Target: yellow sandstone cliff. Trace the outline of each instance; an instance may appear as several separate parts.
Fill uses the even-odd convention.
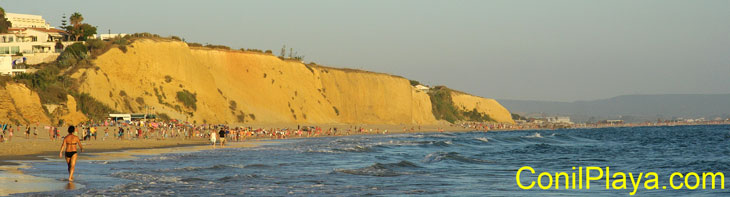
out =
[[[327,124],[438,124],[431,110],[430,99],[426,92],[416,90],[405,78],[384,74],[355,70],[331,68],[303,64],[297,61],[285,61],[267,54],[193,47],[182,42],[141,39],[128,46],[126,53],[115,47],[95,59],[94,63],[98,68],[80,69],[71,76],[81,82],[80,91],[89,94],[99,101],[120,112],[153,113],[165,114],[172,118],[203,123],[302,123]],[[463,94],[453,95],[454,103],[465,108],[475,108],[500,122],[513,123],[509,111],[494,100]],[[193,92],[197,101],[194,107],[185,105],[176,98],[183,91]]]
[[[47,124],[51,122],[42,107],[38,94],[32,91],[22,84],[8,82],[6,85],[0,85],[0,124],[4,123],[19,124],[34,124],[36,123]]]
[[[477,108],[477,111],[485,113],[489,115],[493,119],[498,122],[514,123],[514,122],[509,111],[495,100],[493,99],[484,98],[466,94],[458,92],[451,92],[452,101],[457,108],[468,110]]]

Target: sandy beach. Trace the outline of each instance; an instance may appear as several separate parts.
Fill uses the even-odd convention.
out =
[[[80,189],[84,187],[83,185],[65,181],[33,176],[23,173],[22,170],[30,167],[29,162],[58,162],[60,167],[64,165],[63,161],[57,157],[56,151],[48,151],[48,148],[58,148],[58,141],[54,142],[47,139],[18,139],[16,142],[14,138],[15,143],[11,142],[2,145],[7,145],[12,144],[7,148],[2,148],[3,160],[0,164],[0,196],[4,196],[16,193],[38,192],[71,189]],[[84,142],[85,146],[96,147],[85,153],[80,154],[79,161],[94,162],[99,162],[134,159],[139,156],[150,155],[156,155],[168,153],[197,152],[195,151],[214,149],[203,140],[186,140],[171,139],[167,140],[126,140],[90,141]],[[232,142],[223,147],[219,146],[215,147],[216,149],[227,148],[240,148],[253,147],[267,142],[260,140],[251,140],[244,142]],[[30,148],[26,148],[27,144],[31,144]]]
[[[60,149],[61,140],[52,141],[46,137],[34,139],[26,139],[25,136],[17,136],[17,132],[16,135],[10,142],[0,143],[0,165],[14,164],[8,161],[18,160],[42,160],[46,157],[53,158],[58,157],[58,153]],[[95,153],[139,149],[159,148],[170,147],[175,147],[201,145],[206,144],[207,141],[200,139],[185,140],[179,139],[169,139],[161,140],[151,139],[129,140],[124,140],[108,139],[104,141],[99,138],[95,140],[82,141],[85,153]]]
[[[38,137],[34,137],[32,133],[29,138],[25,137],[23,132],[16,131],[12,140],[0,144],[0,166],[7,165],[18,165],[11,161],[31,160],[43,160],[46,158],[53,158],[57,157],[61,142],[60,140],[51,141],[45,132],[40,132]],[[132,139],[118,140],[111,136],[112,132],[110,132],[110,136],[103,140],[104,134],[100,132],[96,140],[92,139],[90,140],[82,141],[85,153],[95,153],[119,151],[139,149],[148,149],[178,147],[205,145],[209,143],[208,139],[194,138],[185,140],[181,138],[149,139]],[[343,131],[350,129],[354,130],[360,127],[367,131],[362,133],[353,131],[349,133],[341,132],[337,135],[347,135],[382,134],[386,131],[391,134],[393,133],[416,132],[437,132],[441,127],[449,131],[469,131],[474,129],[469,129],[460,127],[442,126],[427,126],[407,125],[366,125],[324,125],[323,128],[337,128]],[[297,128],[298,125],[266,124],[264,125],[250,125],[255,128]],[[62,128],[62,136],[66,135],[65,128]],[[116,130],[116,127],[110,127],[112,131]],[[256,139],[270,139],[268,138],[253,138]],[[21,127],[21,131],[25,128]]]

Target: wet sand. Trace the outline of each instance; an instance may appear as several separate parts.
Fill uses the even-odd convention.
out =
[[[168,153],[175,153],[194,152],[204,150],[227,148],[243,148],[252,147],[267,143],[272,143],[265,140],[253,140],[242,142],[235,142],[229,143],[225,146],[218,146],[214,147],[204,143],[207,141],[199,140],[187,141],[170,139],[169,142],[162,142],[155,140],[142,140],[136,141],[132,140],[107,143],[101,146],[102,149],[88,153],[80,153],[78,160],[80,162],[103,162],[134,159],[139,156],[150,155],[156,155]],[[63,160],[57,156],[56,150],[54,152],[46,154],[27,155],[5,156],[4,157],[18,159],[6,162],[7,165],[0,165],[0,196],[5,196],[10,194],[21,193],[80,189],[85,187],[84,185],[66,181],[28,175],[22,172],[23,169],[30,167],[30,162],[55,162],[59,164],[59,170],[65,170],[65,165]],[[117,151],[105,152],[100,150],[111,150],[114,148],[121,148]],[[152,146],[164,147],[162,148],[146,148]],[[45,145],[39,145],[35,147],[41,147]],[[46,144],[57,144],[55,142]],[[93,145],[93,141],[88,143]]]
[[[61,140],[53,141],[46,136],[34,138],[32,134],[28,140],[23,133],[16,132],[12,140],[0,144],[0,196],[18,193],[39,192],[60,190],[79,189],[85,187],[83,185],[66,181],[28,175],[21,172],[25,168],[30,167],[30,162],[58,162],[61,170],[65,170],[64,161],[57,155],[60,150]],[[94,140],[81,141],[85,151],[79,154],[79,161],[90,162],[104,162],[118,160],[133,159],[137,156],[148,155],[156,155],[168,153],[193,152],[214,149],[207,139],[197,138],[187,140],[180,138],[170,138],[162,140],[156,139],[132,139],[120,140],[110,137],[104,141],[101,136]],[[441,128],[448,131],[469,131],[474,130],[459,127],[427,126],[420,127],[409,125],[326,125],[322,129],[338,128],[338,136],[349,135],[372,135],[383,134],[387,129],[387,134],[422,132],[436,132]],[[255,139],[248,139],[243,142],[230,142],[224,147],[218,145],[214,148],[242,148],[252,147],[266,143],[274,143],[268,138],[259,138]],[[298,125],[257,125],[253,128],[297,128]],[[354,130],[361,127],[366,129],[362,133]],[[331,137],[326,135],[312,137]]]
[[[45,158],[58,158],[58,154],[61,144],[60,140],[53,141],[48,137],[46,133],[41,132],[36,139],[31,133],[30,139],[26,139],[24,133],[16,131],[11,141],[9,142],[0,143],[0,166],[7,165],[17,165],[14,161],[45,160]],[[181,138],[167,138],[163,140],[153,139],[134,139],[118,140],[111,136],[103,140],[103,132],[100,131],[96,140],[92,140],[82,141],[85,153],[96,153],[139,149],[162,148],[192,146],[203,145],[209,143],[208,139],[196,138],[185,140]],[[321,125],[324,131],[330,128],[338,128],[338,136],[345,135],[382,134],[387,130],[388,134],[398,133],[419,132],[434,132],[442,128],[448,131],[469,131],[474,130],[460,127],[438,126],[424,126],[420,127],[416,125],[363,125]],[[310,125],[295,125],[269,124],[267,125],[246,125],[255,128],[275,129],[280,128],[290,128],[294,129],[300,126],[302,127]],[[365,128],[366,132],[362,133],[355,131],[358,128]],[[347,133],[348,128],[352,131]],[[325,136],[314,136],[317,137],[327,137]]]
[[[15,160],[44,160],[44,157],[58,158],[58,154],[60,150],[61,144],[60,140],[53,141],[47,138],[27,139],[23,136],[18,137],[16,132],[16,136],[9,142],[0,143],[0,165],[11,165],[15,162],[9,162]],[[131,140],[124,140],[108,139],[104,141],[98,137],[96,140],[81,141],[84,148],[84,153],[94,153],[114,151],[138,149],[172,147],[202,145],[208,142],[202,139],[185,140],[179,139],[171,139],[159,140],[153,139]]]

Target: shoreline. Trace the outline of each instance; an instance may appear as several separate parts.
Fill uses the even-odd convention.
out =
[[[39,138],[34,138],[32,133],[30,139],[26,139],[23,133],[16,131],[11,142],[0,143],[0,166],[20,165],[18,161],[42,161],[48,158],[55,158],[60,148],[60,140],[53,141],[47,136],[39,132]],[[129,139],[119,140],[110,135],[110,139],[102,140],[103,134],[99,132],[96,140],[92,140],[80,141],[84,147],[84,154],[95,153],[103,153],[134,150],[138,150],[162,148],[176,148],[181,147],[210,145],[210,141],[206,138],[194,137],[190,139],[175,138],[159,139],[154,138],[146,139]],[[423,126],[419,129],[417,125],[360,125],[369,128],[364,132],[358,132],[354,131],[347,133],[344,130],[349,127],[353,128],[359,125],[328,125],[325,127],[336,128],[341,128],[343,131],[334,135],[320,135],[308,137],[304,136],[292,136],[284,139],[327,137],[331,137],[355,135],[378,135],[387,130],[387,134],[406,133],[433,132],[438,132],[440,127],[451,132],[462,132],[476,130],[470,128],[430,125],[432,126]],[[256,136],[257,137],[248,137],[240,142],[247,142],[265,140],[277,140],[273,138]],[[259,125],[256,127],[267,128],[296,128],[297,125]],[[235,141],[228,139],[230,143]],[[376,132],[378,128],[380,132]]]
[[[54,191],[59,190],[80,189],[86,186],[78,183],[31,175],[25,173],[21,170],[30,167],[32,162],[59,162],[59,166],[62,161],[57,158],[52,159],[41,156],[33,155],[34,160],[15,160],[5,161],[13,165],[0,165],[0,185],[4,186],[0,188],[0,196],[5,196],[13,194]],[[214,148],[206,144],[199,145],[191,144],[184,144],[173,146],[150,148],[136,148],[119,150],[87,152],[80,161],[90,162],[109,161],[115,161],[129,159],[135,159],[141,156],[165,154],[170,153],[176,153],[195,152],[214,149],[243,148],[249,148],[258,146],[262,144],[272,143],[259,139],[240,142],[232,142],[223,147],[218,146]]]
[[[141,156],[171,153],[196,152],[206,150],[217,149],[240,148],[249,148],[259,146],[268,143],[277,143],[278,139],[273,139],[262,137],[257,138],[252,138],[239,142],[228,142],[225,147],[216,146],[214,149],[205,139],[182,140],[180,139],[168,139],[167,143],[150,145],[146,142],[165,141],[165,140],[146,139],[142,140],[111,140],[123,143],[128,142],[134,142],[137,144],[130,147],[122,147],[97,149],[84,152],[82,160],[88,162],[113,161],[138,158]],[[80,189],[86,186],[76,183],[71,183],[59,180],[31,175],[23,173],[23,169],[31,167],[32,162],[61,162],[61,159],[55,157],[55,151],[47,151],[43,152],[26,155],[12,155],[0,156],[0,185],[4,185],[0,190],[0,196],[14,194],[51,191],[67,189]],[[677,126],[720,125],[729,125],[725,123],[723,124],[702,124],[660,125],[618,125],[603,127],[552,128],[532,128],[491,130],[488,132],[527,131],[531,130],[540,131],[563,129],[587,129],[633,127],[654,127]],[[292,137],[288,139],[331,137],[338,137],[360,135],[380,135],[383,133],[365,132],[361,133],[358,132],[345,135],[335,135],[331,136],[327,135],[307,137]],[[431,133],[440,132],[437,130],[432,130],[426,129],[418,131],[407,131],[397,130],[386,134],[421,133]],[[461,128],[457,129],[451,128],[447,132],[480,132],[470,128]],[[49,142],[56,145],[58,142]],[[138,146],[141,144],[146,146]]]
[[[158,143],[145,143],[150,142],[164,141],[162,140],[147,139],[143,140],[127,140],[123,141],[117,140],[112,140],[116,145],[111,147],[107,146],[97,149],[87,149],[88,146],[98,142],[104,143],[110,141],[82,141],[84,144],[84,154],[94,154],[114,152],[163,148],[174,148],[194,146],[201,146],[205,145],[209,142],[201,139],[185,140],[171,140]],[[32,153],[23,154],[22,152],[14,152],[7,155],[0,156],[0,166],[21,165],[15,161],[38,161],[49,160],[46,158],[55,158],[58,151],[51,149],[47,149],[45,150],[26,150]],[[39,147],[52,147],[60,150],[60,146],[61,140],[57,141],[47,141],[33,144],[30,146]],[[127,142],[132,142],[131,145],[124,147],[118,145]],[[36,141],[40,139],[15,139],[18,140],[24,140],[20,143],[30,140]],[[19,142],[8,142],[13,144],[17,146]]]
[[[495,132],[534,130],[579,129],[613,128],[634,127],[688,126],[705,125],[728,125],[730,122],[713,123],[677,124],[648,125],[642,124],[624,124],[592,126],[581,126],[565,128],[545,128],[523,127],[513,127],[500,129],[482,130],[476,128],[459,126],[442,126],[436,125],[424,126],[420,128],[414,125],[361,125],[369,127],[365,132],[353,132],[347,133],[341,132],[336,135],[300,136],[293,136],[283,139],[311,138],[324,137],[336,137],[356,135],[376,135],[391,134],[440,132],[439,129],[444,129],[445,132],[468,132],[472,131]],[[84,154],[97,154],[126,151],[153,149],[178,148],[210,145],[208,139],[197,138],[189,139],[184,139],[175,138],[171,139],[128,139],[124,140],[110,139],[102,142],[101,139],[82,141],[84,148]],[[55,158],[56,153],[55,149],[60,149],[60,141],[51,141],[48,139],[25,139],[24,136],[16,136],[14,141],[0,144],[4,146],[0,151],[0,167],[7,166],[21,165],[20,163],[24,161],[39,161],[48,160],[48,158]],[[252,142],[259,142],[263,140],[278,140],[278,138],[258,137],[251,137],[239,142],[241,143]],[[18,146],[24,146],[22,151],[12,150]],[[93,147],[97,143],[112,143],[110,144],[102,144],[101,147]],[[372,128],[384,129],[379,133],[372,129]],[[25,146],[24,142],[31,141],[30,146]],[[348,126],[346,125],[336,125],[341,128]],[[232,140],[228,143],[237,143]],[[408,130],[410,126],[414,130]],[[334,128],[335,125],[328,125]],[[387,131],[387,133],[382,133],[382,131]],[[10,143],[10,147],[6,146]],[[356,127],[356,125],[350,125]]]

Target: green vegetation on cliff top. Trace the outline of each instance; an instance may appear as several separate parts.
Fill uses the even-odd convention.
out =
[[[430,98],[432,106],[432,111],[435,118],[441,120],[445,120],[451,123],[455,123],[459,121],[485,122],[494,121],[494,120],[490,118],[488,114],[478,112],[476,109],[469,110],[465,109],[460,109],[456,106],[455,106],[451,96],[452,92],[457,92],[444,86],[436,86],[429,91],[428,94]]]

